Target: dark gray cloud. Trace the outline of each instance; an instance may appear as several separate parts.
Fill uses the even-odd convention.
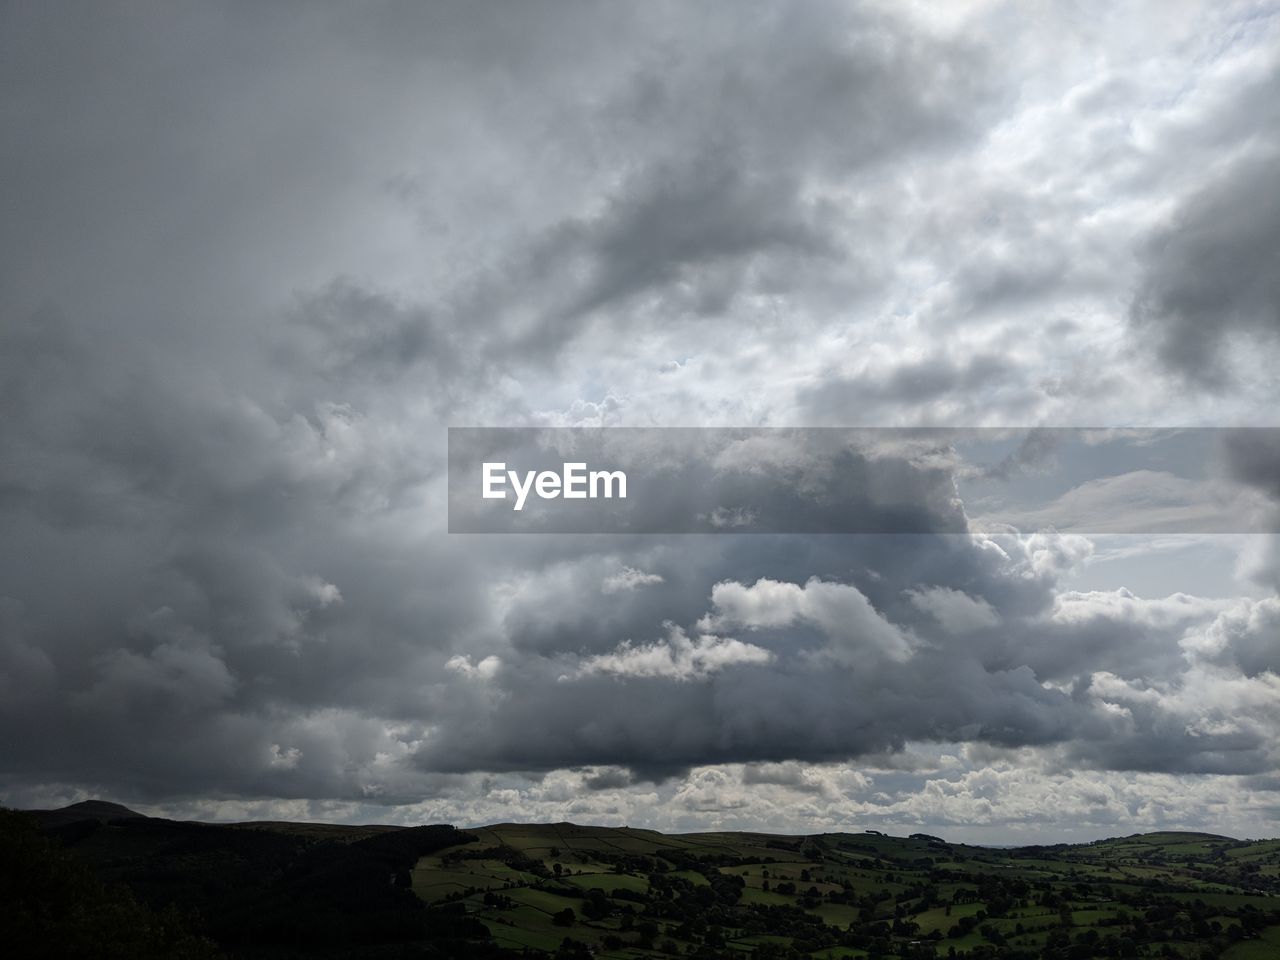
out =
[[[602,95],[586,106],[586,160],[594,174],[605,164],[608,180],[588,205],[590,212],[549,221],[477,283],[470,308],[512,317],[499,333],[512,360],[553,352],[595,325],[619,330],[622,320],[661,327],[724,315],[748,297],[770,296],[837,301],[860,297],[884,282],[873,270],[881,213],[853,216],[830,192],[853,177],[877,184],[887,164],[973,138],[991,94],[989,55],[977,46],[912,34],[884,12],[794,4],[752,6],[750,17],[712,6],[700,11],[701,33],[685,34],[660,24],[649,43],[640,43]]]
[[[1136,322],[1154,334],[1161,359],[1177,371],[1202,382],[1222,387],[1231,377],[1222,352],[1236,335],[1274,345],[1280,325],[1280,201],[1277,187],[1280,156],[1272,145],[1255,149],[1217,173],[1208,185],[1184,202],[1174,216],[1173,223],[1148,242],[1144,281],[1132,310]]]
[[[848,424],[865,422],[866,410],[919,408],[932,402],[957,396],[967,398],[981,397],[983,402],[991,402],[1002,387],[1017,383],[1016,365],[1002,355],[990,352],[962,359],[951,358],[939,355],[898,365],[882,373],[854,378],[831,376],[819,384],[801,391],[798,399],[810,417]]]
[[[1272,499],[1280,503],[1280,431],[1261,429],[1224,430],[1223,437],[1226,470],[1233,479],[1258,489]]]

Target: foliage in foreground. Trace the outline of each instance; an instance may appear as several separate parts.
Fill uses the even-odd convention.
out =
[[[31,816],[0,808],[0,926],[7,956],[27,958],[93,958],[207,960],[223,956],[214,945],[190,931],[188,919],[175,909],[155,911],[138,902],[124,885],[103,883],[87,867],[55,841],[41,835]]]

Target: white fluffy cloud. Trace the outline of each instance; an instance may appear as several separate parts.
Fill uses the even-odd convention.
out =
[[[444,664],[446,668],[468,678],[483,680],[492,679],[502,667],[502,659],[495,655],[488,656],[473,664],[471,656],[455,655]]]
[[[786,627],[798,623],[810,624],[820,629],[830,643],[824,653],[840,663],[858,664],[863,658],[882,656],[894,661],[904,661],[912,655],[912,644],[907,634],[882,616],[858,588],[851,585],[821,581],[815,576],[802,585],[763,578],[749,586],[733,581],[718,582],[712,589],[711,599],[714,610],[699,622],[704,629],[719,630],[739,626],[749,630]]]
[[[660,574],[650,573],[631,567],[625,567],[619,573],[613,574],[605,578],[602,584],[602,590],[606,593],[615,593],[634,590],[643,587],[663,583],[664,579]]]
[[[579,668],[578,675],[598,673],[627,677],[664,678],[680,681],[698,680],[735,665],[762,665],[772,661],[772,654],[763,648],[731,638],[703,634],[690,638],[683,629],[673,624],[668,624],[668,633],[664,639],[639,646],[625,640],[614,652],[587,658]]]

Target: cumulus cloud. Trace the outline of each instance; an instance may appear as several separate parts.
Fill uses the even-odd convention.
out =
[[[664,578],[659,574],[646,572],[630,567],[624,567],[621,572],[606,577],[602,584],[602,590],[606,593],[615,593],[634,590],[641,587],[664,583]]]
[[[1209,661],[1236,667],[1248,678],[1258,678],[1267,673],[1280,677],[1280,598],[1269,597],[1258,601],[1243,600],[1222,611],[1213,622],[1200,631],[1188,634],[1181,643],[1190,652]]]
[[[765,649],[734,639],[705,634],[690,638],[684,630],[673,624],[668,624],[668,633],[665,639],[637,646],[626,640],[613,652],[588,658],[579,669],[579,674],[603,673],[624,677],[668,678],[679,681],[701,679],[734,665],[753,664],[767,664],[773,655]]]
[[[445,667],[467,678],[486,680],[492,679],[502,667],[502,662],[500,658],[494,655],[488,656],[473,664],[471,656],[456,655],[445,662]]]
[[[908,659],[913,651],[909,639],[899,628],[887,621],[855,586],[824,582],[813,577],[803,585],[761,578],[750,586],[731,581],[718,583],[712,588],[711,599],[714,610],[699,624],[712,631],[740,625],[749,630],[785,627],[798,622],[810,623],[822,631],[831,643],[824,653],[838,661],[856,664],[862,655],[879,655],[898,661]]]

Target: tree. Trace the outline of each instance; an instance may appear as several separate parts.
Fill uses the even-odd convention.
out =
[[[142,960],[169,958],[204,960],[223,956],[212,943],[190,932],[185,918],[173,910],[157,912],[137,902],[126,887],[101,883],[85,866],[55,842],[41,835],[28,815],[0,808],[0,923],[6,955],[18,957],[85,957]]]
[[[593,887],[587,894],[583,901],[583,914],[590,920],[600,920],[608,916],[612,911],[612,905],[603,890]]]

